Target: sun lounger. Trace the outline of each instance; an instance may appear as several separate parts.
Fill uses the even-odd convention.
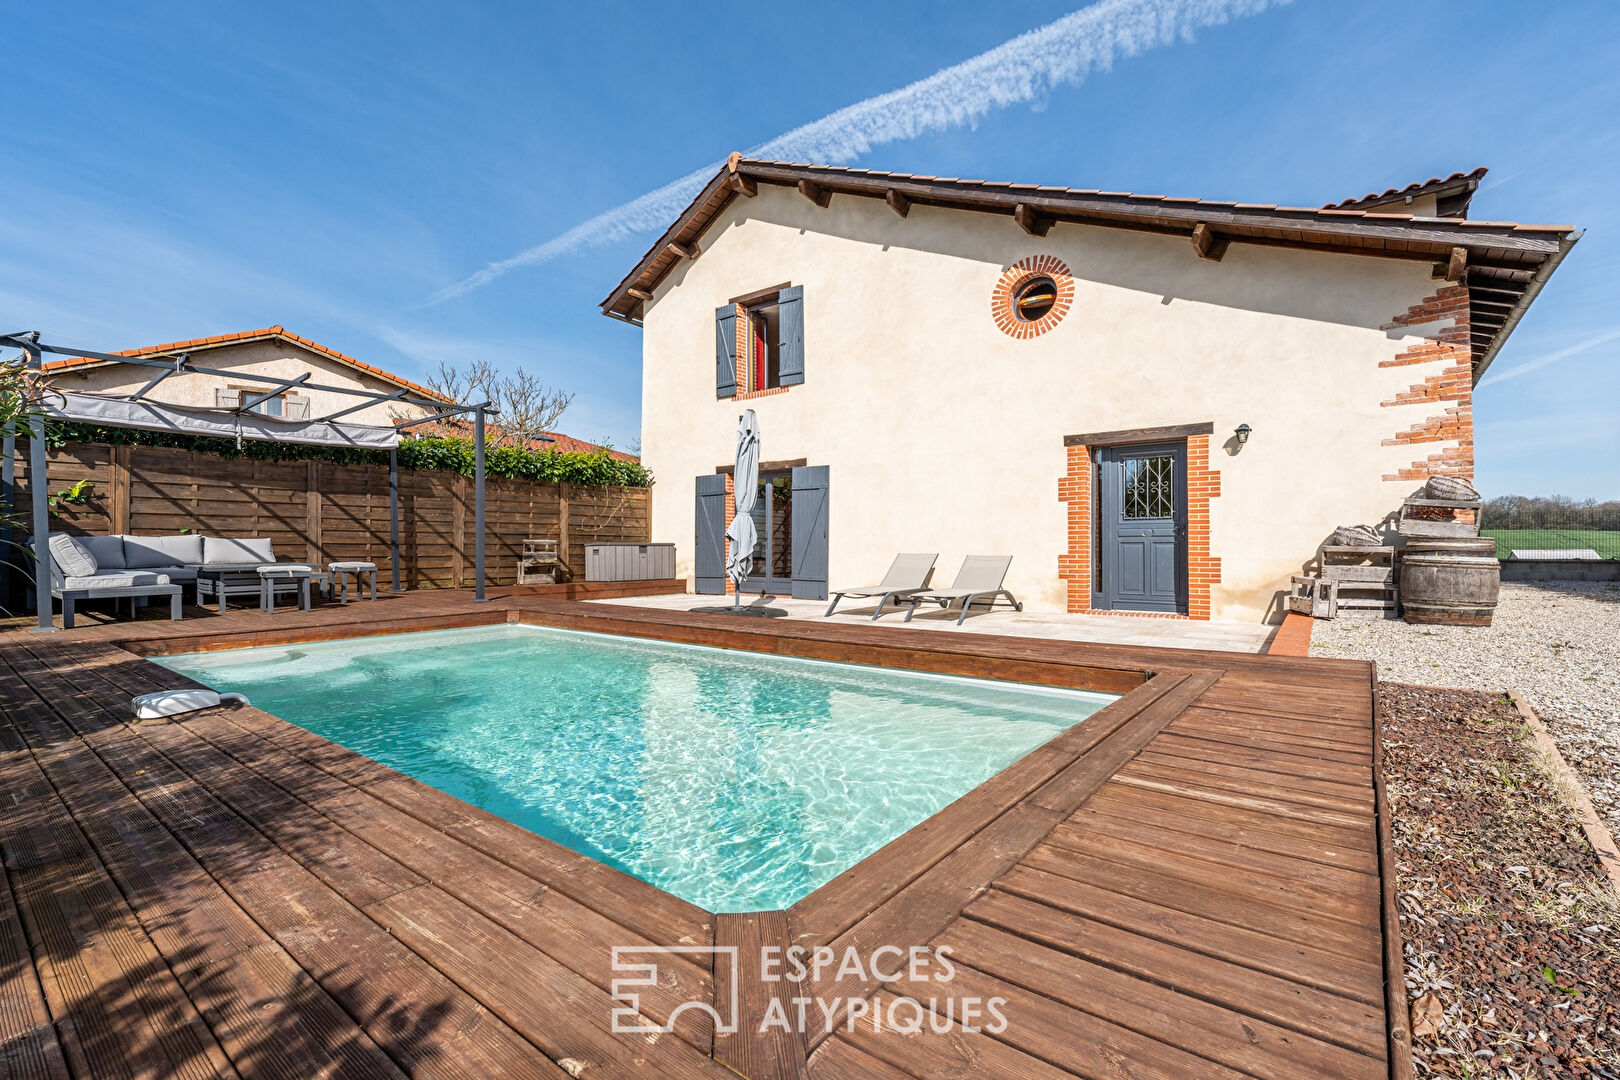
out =
[[[829,617],[843,597],[879,598],[876,612],[871,616],[874,620],[880,616],[890,601],[906,599],[913,593],[926,587],[929,576],[937,558],[937,553],[899,553],[879,585],[839,590],[835,593],[824,617]]]
[[[920,604],[932,601],[947,609],[954,602],[961,601],[961,613],[957,621],[959,626],[964,621],[970,607],[976,601],[987,598],[992,609],[997,597],[1004,597],[1020,612],[1023,606],[1010,592],[1003,588],[1003,582],[1011,561],[1012,556],[967,556],[951,588],[918,590],[909,595],[910,605],[905,621],[909,622]]]

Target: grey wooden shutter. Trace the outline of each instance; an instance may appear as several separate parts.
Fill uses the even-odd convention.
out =
[[[723,594],[725,590],[726,477],[722,474],[704,474],[696,477],[696,528],[694,556],[695,590],[701,594]]]
[[[779,323],[781,339],[779,349],[779,385],[784,386],[804,383],[804,333],[803,286],[794,286],[781,291],[779,295]]]
[[[828,494],[829,468],[825,466],[795,467],[792,471],[792,594],[793,598],[824,599],[828,596]]]
[[[737,391],[736,372],[736,326],[737,310],[733,304],[716,309],[716,370],[717,398],[727,398],[735,395]]]

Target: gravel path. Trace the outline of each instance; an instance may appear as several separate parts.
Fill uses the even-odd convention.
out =
[[[1311,655],[1376,660],[1380,679],[1411,684],[1455,687],[1494,692],[1518,689],[1547,724],[1561,751],[1579,776],[1611,831],[1620,837],[1620,583],[1543,582],[1501,585],[1500,604],[1490,627],[1413,626],[1397,620],[1339,619],[1314,623]]]

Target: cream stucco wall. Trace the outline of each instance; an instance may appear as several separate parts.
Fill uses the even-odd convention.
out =
[[[1065,505],[1057,500],[1067,434],[1213,421],[1211,467],[1221,473],[1221,495],[1211,503],[1211,551],[1222,560],[1223,580],[1212,590],[1213,617],[1258,620],[1276,611],[1275,598],[1337,524],[1381,520],[1416,485],[1381,481],[1435,447],[1383,446],[1382,441],[1439,410],[1432,405],[1380,406],[1424,376],[1422,368],[1378,366],[1438,326],[1387,332],[1381,327],[1435,290],[1429,264],[1234,244],[1219,264],[1198,259],[1186,239],[1061,223],[1042,239],[1026,236],[1010,218],[917,206],[902,220],[878,200],[836,195],[824,210],[790,189],[761,185],[758,197],[736,199],[702,239],[702,256],[684,262],[660,284],[645,314],[642,454],[657,479],[652,502],[654,539],[677,544],[679,575],[692,576],[695,476],[730,462],[737,416],[747,406],[758,412],[764,460],[804,459],[830,468],[830,572],[832,587],[876,581],[896,551],[939,551],[938,580],[948,581],[966,553],[1013,554],[1009,586],[1034,609],[1063,610],[1067,594],[1056,563],[1067,546]],[[804,286],[806,378],[785,393],[739,402],[715,398],[714,310],[731,298],[786,281]],[[1074,306],[1054,331],[1018,342],[999,331],[989,313],[992,288],[1007,265],[1039,252],[1062,258],[1076,278]],[[1224,445],[1241,422],[1253,426],[1253,437],[1239,453]]]
[[[399,388],[395,385],[292,343],[272,340],[220,346],[193,352],[193,362],[199,366],[287,380],[309,371],[310,382],[387,394]],[[53,384],[66,391],[101,393],[132,393],[148,382],[158,369],[132,363],[70,369],[51,375]],[[164,379],[148,396],[153,401],[177,405],[214,407],[216,389],[249,389],[258,386],[268,390],[268,385],[220,376],[189,372]],[[422,416],[424,409],[393,402],[369,407],[344,418],[344,422],[390,426],[398,418]],[[359,399],[349,395],[298,387],[290,394],[310,401],[310,419],[351,408]]]

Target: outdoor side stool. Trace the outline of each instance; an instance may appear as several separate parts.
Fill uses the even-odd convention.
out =
[[[312,567],[304,564],[265,564],[256,569],[260,579],[260,604],[262,612],[273,614],[276,590],[288,583],[295,583],[297,591],[299,608],[306,611],[311,610],[310,581],[317,574]]]
[[[363,561],[330,562],[328,569],[334,577],[338,586],[339,603],[347,604],[347,579],[350,574],[355,578],[357,600],[361,595],[363,575],[369,575],[370,600],[377,600],[377,567],[375,563]]]

